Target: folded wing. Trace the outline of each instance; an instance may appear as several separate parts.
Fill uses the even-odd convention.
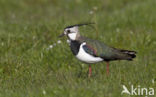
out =
[[[136,57],[136,53],[135,51],[123,50],[110,47],[101,42],[96,40],[86,39],[85,38],[86,45],[83,46],[84,50],[91,55],[95,56],[96,57],[100,57],[104,59],[105,61],[120,60],[131,60]]]

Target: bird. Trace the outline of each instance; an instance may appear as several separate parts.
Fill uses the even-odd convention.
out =
[[[110,61],[121,60],[127,60],[132,61],[136,56],[137,51],[125,50],[121,49],[112,47],[107,45],[104,43],[98,40],[92,39],[87,37],[81,36],[79,31],[79,27],[87,25],[91,25],[95,23],[84,23],[82,24],[77,24],[65,27],[63,32],[59,37],[67,36],[67,37],[69,41],[70,48],[74,56],[79,60],[87,64],[89,64],[88,75],[89,78],[90,76],[91,78],[92,72],[91,64],[94,64],[100,62],[106,62],[106,72],[108,76],[109,74],[109,63]]]

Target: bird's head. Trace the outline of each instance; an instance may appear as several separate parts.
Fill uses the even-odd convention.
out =
[[[78,24],[70,26],[67,26],[64,30],[64,31],[59,37],[67,36],[70,40],[76,40],[78,36],[79,38],[80,34],[78,28],[81,26],[93,24],[94,23],[86,23],[84,24]]]

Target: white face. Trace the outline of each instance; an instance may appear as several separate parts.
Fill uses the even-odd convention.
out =
[[[76,40],[76,37],[78,33],[78,27],[74,27],[70,28],[66,28],[64,31],[64,34],[67,35],[70,40]]]

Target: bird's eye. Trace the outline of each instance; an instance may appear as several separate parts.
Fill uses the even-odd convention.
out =
[[[67,30],[67,33],[70,33],[70,30]]]

